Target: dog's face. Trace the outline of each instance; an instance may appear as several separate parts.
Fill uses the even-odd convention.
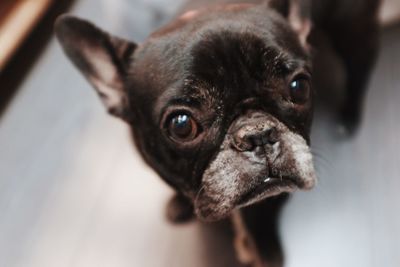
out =
[[[56,33],[66,52],[97,90],[101,98],[111,113],[122,118],[130,124],[136,144],[147,163],[156,170],[163,179],[179,191],[192,199],[197,215],[202,219],[211,220],[223,218],[235,208],[245,206],[275,195],[297,189],[309,189],[316,183],[311,154],[308,146],[312,111],[311,69],[309,57],[299,35],[295,32],[286,18],[288,8],[275,6],[270,5],[229,5],[187,13],[169,25],[152,34],[143,44],[139,45],[111,36],[85,21],[66,16],[57,21]]]

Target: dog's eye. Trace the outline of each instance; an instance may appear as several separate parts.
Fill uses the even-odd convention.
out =
[[[179,114],[174,116],[173,116],[169,123],[168,127],[168,131],[171,138],[177,141],[185,142],[186,141],[190,141],[196,138],[198,134],[198,128],[199,128],[196,122],[190,115],[186,114]]]
[[[298,77],[291,81],[289,85],[291,99],[294,103],[301,104],[305,103],[308,99],[310,95],[311,87],[311,86],[310,82],[308,78],[300,77]]]

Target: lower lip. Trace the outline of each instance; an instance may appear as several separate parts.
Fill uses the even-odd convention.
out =
[[[238,204],[240,206],[246,206],[253,203],[257,202],[268,197],[274,196],[284,192],[291,192],[295,190],[298,186],[296,182],[291,179],[285,178],[274,178],[271,177],[264,179],[262,183],[245,194],[239,199]]]

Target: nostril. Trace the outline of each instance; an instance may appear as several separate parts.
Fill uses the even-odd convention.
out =
[[[270,142],[269,137],[266,135],[262,135],[261,140],[262,138],[262,145],[269,144]]]
[[[271,130],[270,128],[266,134],[267,137],[266,137],[268,141],[268,143],[272,145],[278,142],[279,140],[279,136],[277,131],[276,128],[271,128]]]
[[[240,137],[236,136],[232,139],[231,143],[233,147],[237,150],[242,152],[245,151],[249,151],[253,150],[254,146],[252,140],[248,136],[244,136]]]
[[[262,131],[255,134],[251,135],[251,139],[254,145],[256,146],[273,145],[279,141],[277,132],[275,128],[271,128]]]
[[[251,151],[258,147],[262,147],[266,145],[273,145],[279,141],[278,136],[277,130],[274,128],[270,128],[268,129],[255,131],[254,128],[250,129],[246,129],[242,128],[234,134],[231,143],[234,148],[239,151]]]
[[[261,134],[254,134],[256,135],[252,135],[251,139],[253,142],[255,146],[263,146],[264,144],[264,136]]]

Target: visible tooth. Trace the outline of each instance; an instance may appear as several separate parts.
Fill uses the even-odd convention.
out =
[[[265,179],[264,182],[266,183],[270,181],[272,179],[269,177]]]

